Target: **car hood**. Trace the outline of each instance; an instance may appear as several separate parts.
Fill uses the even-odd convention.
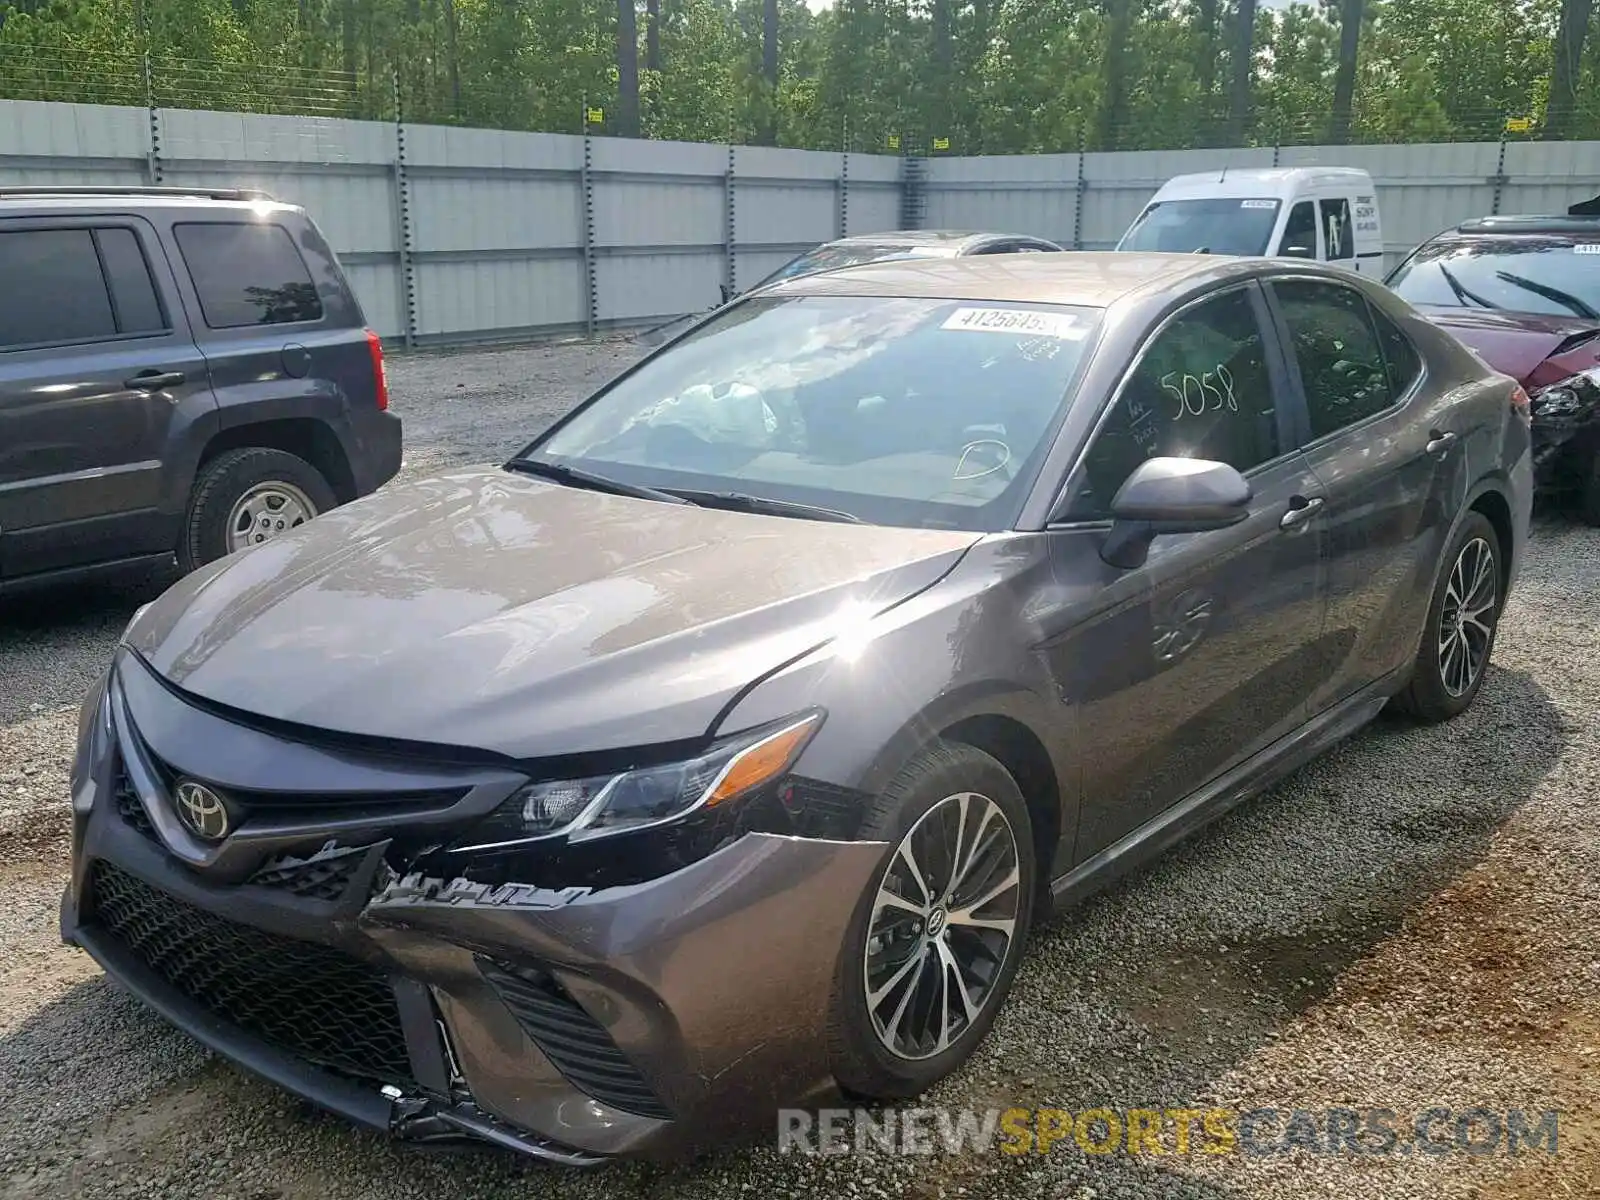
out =
[[[389,489],[326,514],[289,536],[217,561],[174,585],[133,623],[124,640],[179,691],[259,717],[351,735],[477,749],[524,759],[703,737],[737,694],[767,673],[939,580],[981,535],[749,515],[600,494],[487,468],[460,471]]]
[[[1549,385],[1600,364],[1600,321],[1577,317],[1489,310],[1426,306],[1418,310],[1432,322],[1444,328],[1477,353],[1495,369],[1518,380],[1531,391]]]

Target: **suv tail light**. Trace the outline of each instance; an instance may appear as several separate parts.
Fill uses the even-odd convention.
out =
[[[373,371],[377,408],[381,411],[387,410],[389,405],[389,397],[382,345],[380,337],[375,331],[368,329],[366,335]]]
[[[1514,388],[1511,395],[1511,402],[1513,410],[1526,422],[1531,424],[1531,401],[1528,393],[1522,385],[1518,384]]]

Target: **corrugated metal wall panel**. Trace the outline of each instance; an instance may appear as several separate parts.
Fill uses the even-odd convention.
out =
[[[903,159],[894,156],[619,139],[411,125],[403,128],[407,247],[401,223],[401,132],[388,123],[162,109],[157,114],[161,182],[202,186],[259,186],[310,211],[341,256],[370,320],[387,337],[405,335],[407,314],[402,265],[407,250],[414,268],[415,333],[424,343],[586,328],[591,316],[602,325],[699,310],[714,303],[732,265],[738,287],[754,283],[802,249],[837,236],[893,230],[900,225]],[[1441,227],[1494,209],[1500,144],[1477,143],[936,158],[929,160],[925,225],[1023,231],[1094,249],[1112,246],[1156,188],[1173,175],[1229,167],[1348,165],[1368,169],[1379,191],[1389,263]],[[141,108],[0,100],[0,184],[144,184],[151,156],[151,113]],[[1600,192],[1600,143],[1508,143],[1499,190],[1499,212],[1555,212]],[[730,159],[735,212],[734,247],[727,247]]]

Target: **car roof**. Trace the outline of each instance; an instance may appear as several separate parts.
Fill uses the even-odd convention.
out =
[[[902,246],[906,247],[935,246],[956,250],[966,243],[1015,238],[1026,238],[1039,241],[1047,240],[1033,235],[965,230],[936,229],[932,230],[897,230],[847,236],[827,243],[828,246]]]
[[[1135,293],[1179,287],[1189,280],[1204,275],[1255,273],[1266,260],[1203,255],[1105,251],[1036,255],[1012,255],[900,260],[871,263],[796,277],[762,290],[764,295],[842,295],[933,298],[977,301],[1058,303],[1103,308]]]
[[[272,211],[298,211],[298,206],[280,202],[265,191],[244,188],[120,187],[88,187],[11,185],[0,187],[0,216],[13,215],[29,209],[120,211],[200,207],[210,209],[238,210],[259,213],[264,209]]]
[[[1311,166],[1282,168],[1239,168],[1225,167],[1208,171],[1174,176],[1161,186],[1157,195],[1191,193],[1227,198],[1238,195],[1259,194],[1262,189],[1283,195],[1298,188],[1340,184],[1371,186],[1370,174],[1361,168]]]
[[[1508,235],[1527,234],[1600,236],[1600,217],[1591,217],[1567,215],[1506,215],[1481,217],[1462,222],[1447,232],[1469,236],[1504,234]]]

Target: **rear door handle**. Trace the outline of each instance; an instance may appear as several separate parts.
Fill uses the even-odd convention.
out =
[[[1434,430],[1430,432],[1430,440],[1426,446],[1426,453],[1435,456],[1442,456],[1458,439],[1458,435],[1454,432]]]
[[[170,371],[164,372],[151,370],[141,373],[124,381],[124,386],[129,389],[139,391],[152,392],[182,385],[186,380],[186,374],[180,371]]]
[[[1288,511],[1280,518],[1280,529],[1287,530],[1298,528],[1313,518],[1323,508],[1325,501],[1320,497],[1302,498],[1296,497]]]

